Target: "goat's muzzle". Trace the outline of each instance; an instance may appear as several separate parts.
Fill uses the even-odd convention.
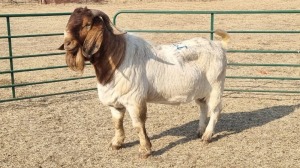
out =
[[[78,42],[76,40],[72,40],[66,39],[64,41],[64,48],[66,51],[75,52],[78,50]]]

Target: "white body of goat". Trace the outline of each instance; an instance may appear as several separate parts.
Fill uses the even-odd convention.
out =
[[[119,68],[115,71],[114,78],[111,82],[105,85],[98,84],[98,90],[100,101],[106,105],[120,108],[125,105],[144,101],[148,102],[168,104],[175,104],[186,103],[195,100],[206,99],[212,96],[220,97],[222,93],[225,76],[226,62],[225,52],[222,48],[221,43],[212,41],[202,38],[196,38],[169,45],[162,45],[154,47],[142,39],[133,35],[127,34],[126,39],[127,44],[125,57]],[[213,96],[211,94],[213,90],[217,90]]]

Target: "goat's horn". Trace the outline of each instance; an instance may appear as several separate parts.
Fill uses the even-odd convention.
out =
[[[107,25],[111,25],[108,28],[117,35],[121,34],[125,34],[126,32],[123,31],[114,26],[107,14],[106,14],[103,12],[99,10],[94,9],[90,9],[90,10],[94,17],[100,16],[105,23]]]
[[[104,17],[107,16],[108,17],[105,13],[99,10],[94,9],[90,9],[90,10],[94,17],[99,16],[103,17],[104,15]]]

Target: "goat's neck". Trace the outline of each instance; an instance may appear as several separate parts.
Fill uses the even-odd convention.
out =
[[[100,84],[104,85],[110,82],[113,78],[114,73],[115,71],[121,64],[125,55],[126,47],[126,43],[124,35],[115,35],[109,31],[105,30],[103,36],[103,41],[100,49],[95,55],[95,60],[94,67],[98,81]]]

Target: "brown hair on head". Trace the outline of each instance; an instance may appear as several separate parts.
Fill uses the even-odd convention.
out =
[[[80,39],[80,32],[82,28],[83,24],[83,18],[86,17],[92,19],[93,17],[93,15],[90,10],[85,7],[86,8],[76,8],[71,15],[69,19],[67,24],[67,28],[70,32],[70,33],[77,41],[81,41],[83,39]]]
[[[66,28],[64,39],[64,43],[59,49],[66,49],[66,62],[69,68],[75,71],[80,71],[82,72],[85,66],[85,61],[90,61],[93,65],[95,69],[97,78],[99,82],[104,85],[111,81],[113,78],[115,70],[120,66],[125,56],[126,46],[126,40],[124,34],[127,32],[123,32],[114,27],[108,16],[103,12],[98,10],[83,8],[77,8],[71,15]]]
[[[65,48],[66,52],[65,59],[66,59],[66,63],[70,69],[74,70],[75,71],[80,71],[82,72],[85,66],[85,59],[83,55],[82,54],[82,43],[85,37],[81,37],[82,25],[85,18],[89,18],[91,21],[93,18],[93,16],[90,10],[85,7],[86,8],[76,8],[71,15],[68,22],[66,28],[67,32],[67,36],[66,33],[64,39],[65,37],[64,44],[58,49],[64,50]]]

